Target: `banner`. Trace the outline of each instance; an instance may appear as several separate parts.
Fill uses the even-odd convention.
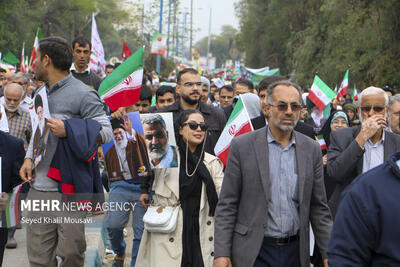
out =
[[[97,26],[94,14],[92,14],[92,27],[91,40],[92,48],[89,67],[96,74],[99,68],[104,74],[105,72],[105,66],[106,64],[104,50],[100,37],[98,33]]]
[[[165,34],[158,33],[154,33],[153,37],[152,44],[151,54],[156,54],[165,55],[166,49],[167,35]]]

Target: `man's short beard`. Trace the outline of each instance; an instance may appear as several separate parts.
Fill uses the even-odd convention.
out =
[[[18,106],[14,107],[16,108],[11,108],[7,106],[7,105],[6,103],[5,107],[7,111],[12,112],[16,112],[18,110]]]
[[[181,95],[181,97],[184,101],[190,105],[195,105],[199,103],[200,99],[200,98],[197,100],[191,99],[189,96],[185,95]]]
[[[157,148],[157,151],[155,151],[150,147],[148,150],[149,157],[152,159],[159,160],[160,160],[166,155],[167,151],[168,148],[164,150],[162,147]]]

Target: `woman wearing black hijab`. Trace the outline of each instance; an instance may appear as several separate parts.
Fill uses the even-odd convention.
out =
[[[181,209],[178,218],[177,226],[174,232],[168,234],[162,233],[152,233],[145,230],[143,234],[136,265],[147,267],[167,266],[196,267],[211,267],[214,259],[214,216],[223,177],[223,166],[220,160],[214,156],[204,151],[204,143],[206,142],[207,128],[203,115],[198,110],[187,110],[182,112],[176,122],[177,145],[179,149],[179,167],[167,169],[154,169],[155,175],[153,186],[154,193],[153,195],[154,205],[174,205],[179,201]]]

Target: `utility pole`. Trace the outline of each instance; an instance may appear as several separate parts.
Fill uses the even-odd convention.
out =
[[[174,10],[174,15],[173,30],[173,42],[172,40],[173,51],[175,51],[175,35],[177,30],[176,27],[177,27],[176,24],[176,0],[174,0],[174,6],[173,4]],[[176,53],[175,54],[176,56]]]
[[[189,61],[193,60],[192,59],[192,47],[193,31],[193,0],[191,0],[191,12],[190,29],[190,42],[189,57]]]
[[[185,10],[184,15],[184,20],[183,24],[184,24],[183,28],[182,41],[182,48],[181,48],[182,50],[181,55],[182,53],[182,57],[186,57],[187,55],[187,53],[185,51],[185,45],[187,33],[186,28],[187,30],[187,13]]]
[[[159,30],[160,35],[162,32],[162,22],[163,6],[163,0],[160,0],[160,13]],[[160,75],[161,61],[161,56],[159,53],[157,56],[157,60],[156,71],[158,75]]]
[[[211,34],[211,30],[212,14],[212,8],[210,8],[209,21],[209,30],[208,37],[207,54],[207,68],[209,68],[209,58],[210,50]]]
[[[167,41],[167,56],[166,56],[168,59],[169,55],[169,45],[170,29],[170,24],[171,8],[171,0],[169,0],[168,15],[168,26]]]

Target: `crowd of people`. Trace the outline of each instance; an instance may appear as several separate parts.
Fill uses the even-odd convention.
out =
[[[113,267],[122,267],[127,260],[125,229],[131,215],[133,232],[131,266],[152,267],[179,266],[183,267],[278,266],[286,267],[331,266],[400,266],[398,231],[400,205],[396,197],[400,182],[400,109],[400,96],[389,87],[369,87],[361,91],[357,101],[349,95],[332,101],[330,115],[326,116],[307,98],[307,91],[283,76],[268,76],[255,87],[250,80],[239,78],[219,87],[211,75],[202,76],[193,68],[182,69],[173,79],[159,76],[154,72],[144,72],[139,100],[133,105],[112,110],[101,100],[97,92],[103,79],[89,68],[91,42],[83,37],[78,37],[70,44],[59,36],[40,39],[33,75],[0,70],[1,103],[4,107],[9,129],[0,131],[2,190],[0,208],[5,209],[11,188],[23,182],[28,200],[61,199],[64,193],[108,193],[110,202],[131,204],[129,210],[107,212],[103,227],[105,248],[114,254]],[[81,222],[73,224],[53,222],[27,225],[27,253],[30,266],[57,266],[57,255],[61,260],[60,266],[83,266],[86,248],[85,227]],[[234,138],[231,143],[226,167],[216,156],[214,149],[240,96],[253,126],[251,132]],[[50,117],[45,122],[48,132],[46,150],[38,165],[34,166],[34,135],[29,110],[39,90],[47,90]],[[4,248],[17,248],[14,236],[17,227],[8,229],[3,226],[0,230],[0,264],[3,259]],[[150,114],[142,118],[143,134],[135,130],[127,113]],[[167,143],[172,130],[168,130],[162,113],[172,113],[176,146]],[[158,220],[157,214],[167,214],[172,227],[151,227],[151,219]],[[113,145],[104,156],[101,146],[112,141]],[[106,68],[106,76],[119,66],[108,64]],[[310,231],[315,238],[315,246],[310,248]],[[55,179],[54,169],[58,170],[59,180]],[[49,213],[53,218],[60,214]],[[83,211],[77,216],[87,216]]]

